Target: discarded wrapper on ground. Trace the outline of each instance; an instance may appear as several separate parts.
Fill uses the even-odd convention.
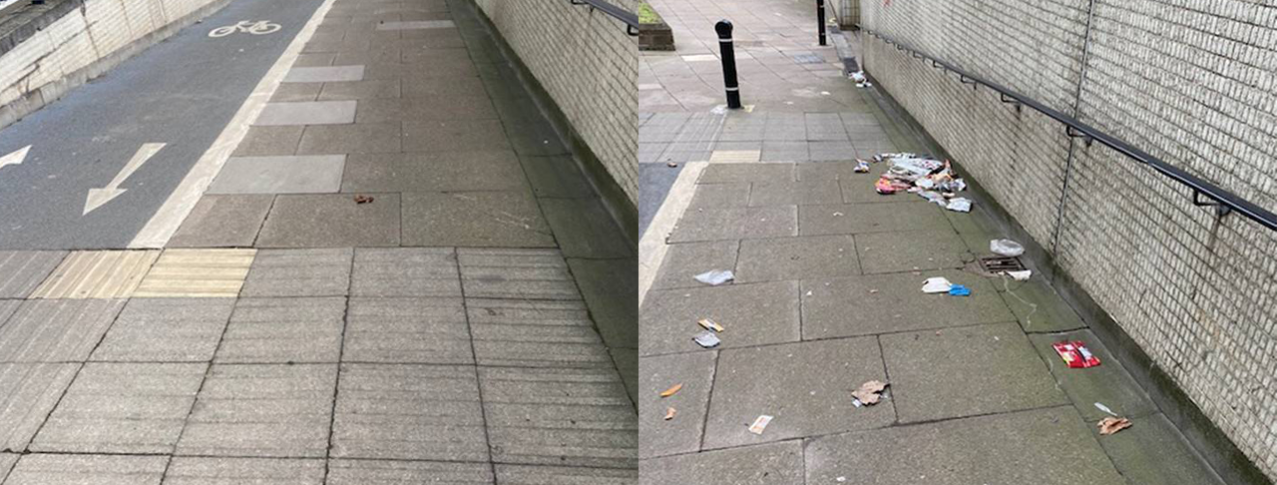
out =
[[[881,394],[886,388],[888,384],[884,382],[876,380],[870,380],[861,385],[858,389],[851,393],[856,400],[852,403],[859,407],[862,405],[868,406],[877,404],[881,398]]]
[[[891,165],[875,184],[875,189],[879,194],[888,195],[901,191],[914,193],[948,210],[959,212],[970,212],[972,204],[970,199],[959,197],[955,194],[966,189],[966,183],[954,173],[950,163],[910,153],[886,153],[873,157],[876,162],[888,161]]]
[[[1087,368],[1100,365],[1100,360],[1086,348],[1084,343],[1080,341],[1066,341],[1053,344],[1053,348],[1066,364],[1071,368]]]
[[[1127,418],[1111,417],[1106,417],[1097,424],[1097,426],[1101,435],[1111,435],[1124,429],[1131,427],[1132,423]]]

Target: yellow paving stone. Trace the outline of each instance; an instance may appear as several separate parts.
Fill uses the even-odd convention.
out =
[[[740,163],[759,162],[761,157],[761,150],[716,150],[712,152],[709,163]]]
[[[256,249],[167,249],[143,279],[134,296],[140,298],[181,298],[216,297],[232,298],[237,297],[255,257]]]
[[[144,276],[160,255],[159,251],[149,250],[147,251],[80,251],[71,253],[33,294],[31,298],[44,299],[108,299],[131,298]]]

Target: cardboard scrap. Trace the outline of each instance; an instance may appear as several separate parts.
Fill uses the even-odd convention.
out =
[[[698,324],[707,330],[712,330],[720,333],[724,331],[724,327],[719,324],[711,319],[706,318],[698,321]]]
[[[881,394],[889,384],[876,380],[871,380],[861,385],[857,390],[852,392],[853,397],[860,403],[864,405],[873,405],[878,403],[881,397]]]
[[[1132,426],[1132,423],[1126,418],[1110,417],[1106,417],[1097,424],[1100,430],[1100,435],[1110,435]]]
[[[760,415],[748,429],[752,434],[761,435],[770,422],[775,417],[766,415]]]
[[[660,393],[660,398],[667,398],[672,396],[681,390],[684,384],[679,383]]]
[[[671,407],[669,407],[663,419],[666,421],[672,420],[675,416],[677,412],[675,408]]]

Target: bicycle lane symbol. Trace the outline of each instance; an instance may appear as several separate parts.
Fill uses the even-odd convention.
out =
[[[247,20],[241,21],[234,25],[225,26],[217,28],[209,32],[208,36],[211,38],[219,38],[228,36],[237,32],[242,32],[257,35],[265,35],[277,32],[282,29],[281,25],[265,20],[258,21]]]

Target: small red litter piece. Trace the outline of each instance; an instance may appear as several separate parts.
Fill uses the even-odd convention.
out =
[[[1100,360],[1086,348],[1084,343],[1080,341],[1066,341],[1053,344],[1053,347],[1058,354],[1070,368],[1087,368],[1100,365]]]

